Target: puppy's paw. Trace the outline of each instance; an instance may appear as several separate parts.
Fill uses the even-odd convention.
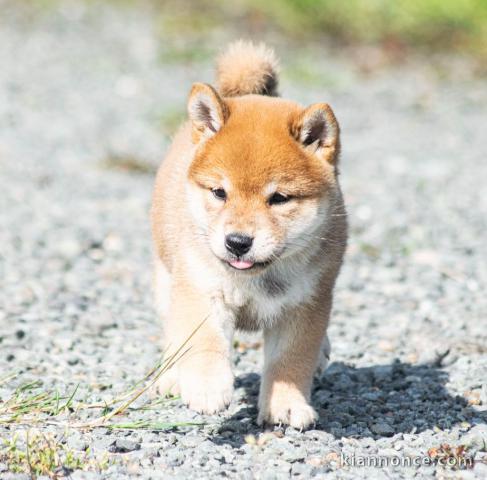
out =
[[[176,367],[172,367],[172,368],[163,374],[154,384],[150,389],[148,393],[151,398],[155,398],[159,396],[178,396],[180,392],[178,377]]]
[[[316,412],[304,399],[297,396],[291,396],[279,395],[273,394],[267,402],[260,406],[258,418],[258,424],[261,425],[265,423],[276,424],[284,424],[289,425],[297,429],[304,429],[317,421],[318,417]]]
[[[180,366],[180,389],[182,401],[188,405],[191,409],[204,414],[213,414],[227,407],[231,401],[234,389],[233,384],[234,378],[229,364],[223,361],[220,359],[207,359],[197,364],[191,363]]]

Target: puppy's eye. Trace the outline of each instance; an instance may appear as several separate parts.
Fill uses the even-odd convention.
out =
[[[227,196],[225,190],[221,188],[214,188],[216,189],[212,189],[212,192],[215,197],[220,200],[226,200]]]
[[[291,197],[284,195],[280,193],[276,192],[270,197],[268,201],[269,205],[283,204],[284,203],[288,202],[291,198]]]

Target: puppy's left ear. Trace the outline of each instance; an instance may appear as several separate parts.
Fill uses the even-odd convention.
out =
[[[306,151],[324,160],[333,165],[337,164],[340,144],[339,139],[339,126],[335,116],[329,105],[325,103],[318,103],[310,106],[302,111],[298,116],[292,125],[291,130],[293,135]]]
[[[194,84],[190,93],[187,106],[189,117],[192,123],[193,129],[193,140],[196,142],[203,138],[209,138],[218,132],[225,122],[228,116],[228,107],[214,88],[207,84],[199,83]]]

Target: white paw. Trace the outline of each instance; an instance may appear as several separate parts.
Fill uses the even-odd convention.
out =
[[[163,374],[154,384],[149,390],[149,395],[151,398],[155,398],[158,396],[178,396],[180,393],[177,371],[177,367],[173,367]]]
[[[271,399],[268,405],[260,408],[258,418],[258,424],[261,425],[264,423],[277,424],[284,424],[289,425],[297,429],[304,429],[316,422],[318,416],[315,410],[307,403],[303,400],[299,399],[278,401],[278,399]]]
[[[213,414],[227,407],[231,401],[233,393],[233,375],[229,366],[223,365],[210,366],[206,363],[204,368],[195,368],[188,365],[181,366],[180,377],[179,376],[181,398],[191,409],[204,414]]]

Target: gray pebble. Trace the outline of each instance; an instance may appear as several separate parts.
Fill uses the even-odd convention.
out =
[[[141,447],[140,443],[126,438],[121,438],[116,440],[111,449],[112,452],[117,453],[124,453],[131,452],[137,450],[139,450]]]
[[[385,436],[389,437],[394,435],[394,429],[388,424],[384,422],[378,422],[371,425],[370,429],[376,434],[381,436]]]

